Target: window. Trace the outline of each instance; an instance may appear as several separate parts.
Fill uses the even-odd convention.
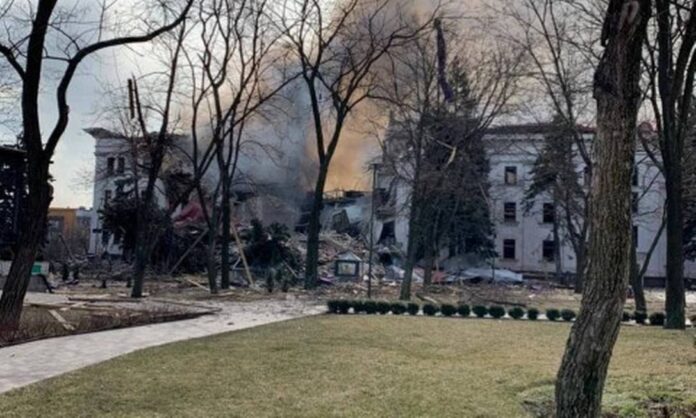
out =
[[[551,262],[555,260],[556,247],[555,242],[554,240],[544,240],[543,243],[542,250],[542,254],[543,260]]]
[[[516,185],[517,183],[517,167],[513,166],[509,166],[505,167],[505,184],[510,185]]]
[[[114,174],[114,166],[115,160],[113,157],[109,157],[107,160],[107,175],[111,176],[112,175]]]
[[[543,223],[551,224],[555,223],[555,212],[554,205],[551,203],[544,203],[543,206]]]
[[[125,171],[125,158],[123,157],[119,157],[117,163],[117,173],[119,174],[123,174]]]
[[[632,186],[638,186],[639,184],[639,167],[636,165],[635,164],[632,173],[632,177],[631,182]]]
[[[503,240],[503,257],[504,259],[513,260],[516,258],[515,249],[516,251],[516,241],[513,239],[507,239]]]
[[[517,210],[516,203],[514,202],[505,202],[504,205],[504,221],[507,222],[516,222],[516,216]]]
[[[639,195],[637,192],[633,192],[632,195],[632,199],[631,203],[632,211],[634,214],[638,213],[639,209]]]

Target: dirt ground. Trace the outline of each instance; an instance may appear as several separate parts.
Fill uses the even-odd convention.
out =
[[[423,302],[434,300],[440,303],[466,303],[470,305],[488,305],[497,304],[509,307],[518,306],[543,310],[550,308],[565,309],[579,309],[581,296],[571,289],[560,287],[553,283],[542,280],[526,280],[523,285],[507,285],[486,283],[454,285],[437,285],[424,289],[421,284],[415,282],[413,290],[413,300]],[[367,298],[367,283],[341,282],[331,285],[323,285],[312,291],[305,290],[300,286],[293,287],[286,293],[276,288],[272,293],[268,292],[263,282],[258,282],[254,287],[234,287],[228,290],[222,290],[216,295],[211,295],[206,288],[206,278],[202,276],[182,276],[171,278],[152,278],[146,281],[145,290],[150,297],[159,297],[173,300],[194,301],[210,300],[225,301],[288,300],[326,300],[335,298],[356,299]],[[107,290],[99,288],[102,283],[84,280],[75,286],[68,286],[58,289],[56,293],[75,294],[73,293],[126,297],[129,290],[122,281],[108,282]],[[372,286],[372,295],[373,299],[398,300],[399,282],[376,282]],[[665,296],[663,289],[645,289],[649,312],[664,311]],[[687,292],[687,318],[696,315],[696,292]],[[634,300],[629,293],[626,302],[626,311],[634,310]]]

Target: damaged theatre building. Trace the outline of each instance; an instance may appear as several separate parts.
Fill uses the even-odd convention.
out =
[[[531,202],[527,196],[532,180],[534,167],[545,139],[553,127],[547,124],[493,126],[485,132],[484,141],[489,161],[487,204],[493,229],[491,257],[473,256],[450,242],[443,242],[436,256],[433,283],[473,279],[509,282],[521,282],[524,276],[550,278],[560,275],[571,281],[576,271],[576,257],[573,246],[563,228],[554,232],[560,216],[549,193],[540,193]],[[321,239],[320,271],[323,281],[342,277],[357,278],[364,275],[369,257],[369,244],[373,243],[374,276],[379,279],[398,280],[402,277],[408,244],[412,187],[398,172],[399,168],[388,162],[390,152],[398,152],[389,128],[385,134],[384,152],[359,156],[358,169],[341,173],[343,184],[364,183],[363,190],[334,190],[326,193],[321,221],[323,231]],[[289,239],[299,261],[306,253],[306,230],[311,199],[312,175],[316,169],[312,158],[307,156],[306,118],[299,111],[281,124],[285,131],[279,134],[275,127],[257,131],[256,135],[282,135],[277,159],[268,156],[267,151],[247,149],[243,154],[234,188],[233,228],[244,238],[254,219],[265,225],[284,224],[293,236]],[[635,230],[638,262],[648,261],[646,278],[662,278],[665,273],[665,239],[660,233],[664,184],[658,169],[639,149],[633,181]],[[129,143],[112,131],[96,128],[86,130],[96,141],[94,204],[96,214],[129,183]],[[89,252],[99,255],[121,256],[123,238],[105,231],[98,215],[93,218]],[[183,160],[171,157],[158,184],[160,206],[167,206],[170,189],[180,187],[176,182],[191,176]],[[197,195],[192,193],[191,198],[173,213],[172,219],[176,234],[190,233],[192,225],[204,223]],[[581,187],[589,188],[584,168],[579,158],[575,168]],[[420,256],[414,271],[415,281],[422,280],[425,264]],[[336,266],[344,261],[358,264],[350,275]],[[594,137],[594,129],[581,127],[582,134],[589,143]],[[696,276],[696,265],[688,261],[685,270],[689,277]],[[216,178],[213,172],[203,183],[212,188]]]

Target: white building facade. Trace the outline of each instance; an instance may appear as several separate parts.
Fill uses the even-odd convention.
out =
[[[132,141],[124,136],[102,128],[90,128],[84,130],[95,139],[95,164],[93,186],[93,213],[89,252],[98,256],[105,254],[114,256],[123,254],[120,243],[120,237],[110,234],[103,230],[100,212],[111,199],[133,187],[132,182],[135,171],[135,157],[133,156]],[[160,183],[156,193],[157,202],[162,206],[166,205],[166,200]],[[141,186],[144,186],[145,179],[141,179]]]
[[[556,213],[551,196],[543,193],[534,197],[533,204],[525,197],[533,180],[532,170],[549,132],[549,125],[536,124],[531,125],[513,125],[490,129],[484,138],[490,163],[489,190],[491,215],[495,230],[494,245],[498,256],[492,261],[496,267],[533,275],[544,275],[555,273],[557,268],[556,255],[560,252],[560,267],[563,273],[572,274],[576,273],[576,255],[561,222],[559,227],[560,249],[557,253],[554,237],[554,225]],[[659,278],[665,277],[666,254],[666,240],[661,228],[665,195],[664,181],[658,169],[640,145],[636,155],[636,170],[632,179],[633,195],[634,232],[637,248],[637,261],[640,267],[645,263],[653,246],[645,276]],[[405,252],[408,235],[408,203],[410,199],[410,186],[399,181],[387,170],[382,170],[378,182],[378,193],[384,194],[384,199],[378,207],[375,228],[375,239],[379,242],[392,245]],[[578,156],[575,161],[577,174],[583,187],[589,187],[584,164]],[[691,278],[696,277],[696,263],[685,262],[685,276]],[[594,136],[593,129],[579,127],[580,131],[590,145]]]

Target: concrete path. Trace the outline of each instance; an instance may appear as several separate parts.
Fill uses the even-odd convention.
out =
[[[188,320],[129,328],[42,340],[0,349],[0,393],[104,361],[134,351],[163,344],[248,328],[271,323],[320,313],[325,311],[322,305],[298,301],[264,301],[247,303],[231,302],[209,302],[196,304],[222,308],[219,313]]]

